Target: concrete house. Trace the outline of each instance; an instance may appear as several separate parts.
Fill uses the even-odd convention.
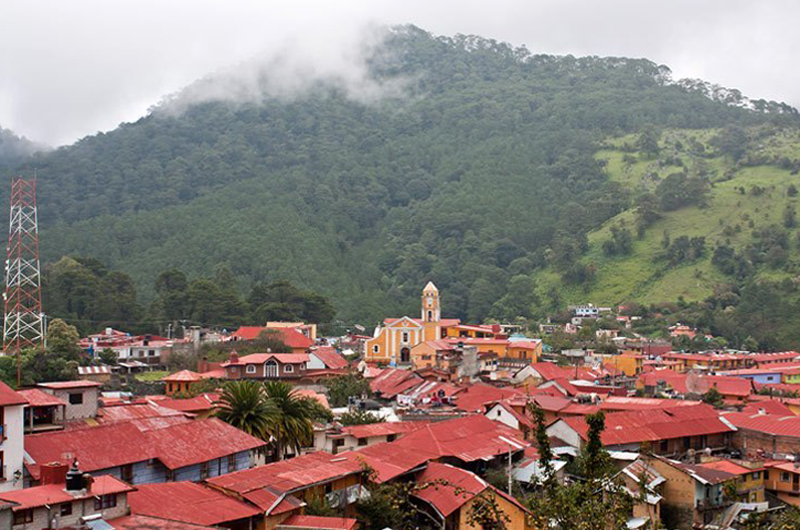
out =
[[[64,417],[59,419],[56,414],[56,420],[62,419],[67,421],[91,418],[97,417],[99,391],[100,383],[93,381],[65,381],[61,382],[54,382],[40,383],[36,386],[44,392],[52,395],[66,404],[66,406],[63,410]]]
[[[75,465],[68,471],[65,463],[55,463],[42,466],[42,485],[22,490],[0,493],[0,501],[11,504],[13,516],[12,524],[2,528],[33,530],[56,528],[81,527],[88,521],[100,519],[111,519],[126,515],[128,511],[127,495],[135,489],[114,477],[106,475],[96,477],[87,481]]]
[[[27,404],[25,398],[0,381],[0,471],[1,475],[0,492],[23,488],[24,428],[24,410]]]

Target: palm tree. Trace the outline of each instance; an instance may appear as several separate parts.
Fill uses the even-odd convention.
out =
[[[276,453],[279,459],[283,458],[285,448],[293,448],[295,453],[299,454],[300,448],[311,444],[313,437],[313,420],[315,413],[315,409],[309,398],[298,396],[288,383],[275,381],[264,382],[263,388],[265,396],[271,403],[275,411],[268,426],[268,431],[276,445]]]
[[[217,415],[222,420],[243,431],[266,441],[270,441],[270,427],[277,419],[277,411],[272,401],[267,398],[263,387],[256,381],[233,381],[226,384],[220,397],[220,405]]]

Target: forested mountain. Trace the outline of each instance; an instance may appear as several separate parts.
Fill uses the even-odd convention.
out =
[[[610,177],[597,151],[610,139],[652,128],[693,129],[797,125],[797,111],[779,103],[746,100],[740,94],[697,82],[672,82],[668,68],[640,59],[532,55],[526,50],[474,36],[437,37],[412,26],[391,30],[369,58],[369,75],[383,86],[393,82],[402,89],[366,101],[337,84],[321,82],[293,98],[267,97],[253,101],[210,100],[179,106],[181,94],[138,121],[31,159],[38,170],[42,253],[50,263],[65,255],[89,256],[132,275],[144,303],[153,298],[157,274],[174,266],[192,277],[210,276],[223,264],[232,272],[243,292],[254,283],[285,279],[331,298],[341,319],[371,324],[386,315],[416,312],[421,285],[432,279],[442,291],[445,315],[480,320],[492,316],[506,319],[524,313],[538,295],[534,278],[547,266],[559,271],[570,284],[591,283],[592,265],[582,258],[588,247],[586,234],[629,208],[636,192],[627,182]]]

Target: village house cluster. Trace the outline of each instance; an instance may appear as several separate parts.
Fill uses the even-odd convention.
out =
[[[504,469],[522,489],[536,489],[542,476],[532,405],[543,411],[546,432],[556,459],[552,465],[558,481],[572,481],[569,465],[588,443],[586,416],[603,410],[606,426],[601,437],[621,483],[636,499],[628,518],[628,528],[660,529],[667,514],[678,527],[736,528],[748,514],[800,503],[800,353],[728,352],[681,353],[662,342],[623,338],[615,355],[582,350],[548,353],[541,339],[524,336],[516,326],[465,323],[443,317],[439,290],[430,282],[423,288],[419,317],[386,318],[371,337],[352,335],[334,342],[318,336],[312,324],[270,322],[261,327],[242,327],[230,334],[196,330],[184,339],[130,335],[111,329],[81,340],[89,356],[110,348],[117,356],[116,366],[84,366],[73,381],[45,382],[16,391],[0,383],[0,480],[0,530],[59,528],[199,530],[212,528],[282,530],[357,530],[356,505],[373,485],[413,481],[440,485],[413,492],[413,502],[446,529],[476,528],[468,521],[471,508],[488,495],[507,516],[509,530],[533,529],[529,509],[506,489],[488,483],[487,474]],[[347,407],[331,409],[334,421],[315,424],[312,443],[279,459],[266,442],[216,418],[222,386],[231,381],[284,381],[330,410],[325,381],[355,373],[367,381],[371,392],[351,397]],[[158,392],[134,394],[112,390],[118,377],[159,366],[183,347],[190,351],[203,341],[234,343],[225,361],[196,360],[196,369],[176,371],[162,378]],[[268,332],[291,351],[238,354],[236,350],[262,337]],[[346,426],[337,421],[343,414],[369,411],[379,416],[379,422]],[[575,327],[603,310],[589,305],[574,308]],[[323,498],[337,516],[314,515],[309,508]]]

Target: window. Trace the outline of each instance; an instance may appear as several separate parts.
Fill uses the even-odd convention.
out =
[[[284,372],[287,373],[293,373],[294,371],[294,366],[289,364],[288,364],[284,366]]]
[[[758,472],[753,472],[751,478],[753,480],[758,480],[760,477],[760,473]]]
[[[396,437],[396,435],[394,434],[389,434],[387,437],[387,442],[391,442],[395,441]]]
[[[403,332],[402,335],[402,342],[406,343],[409,342],[409,333],[407,332]]]
[[[208,478],[209,474],[209,463],[207,462],[202,462],[200,468],[200,473],[201,479],[205,479]]]
[[[358,438],[358,446],[366,446],[368,441],[367,438]]]
[[[247,373],[251,374],[256,373],[256,366],[254,365],[247,365],[246,370]]]
[[[428,321],[433,321],[433,315],[432,311],[429,311],[427,312],[428,316]]]
[[[791,482],[791,477],[790,473],[786,472],[781,472],[780,478],[781,482]]]
[[[769,472],[768,470],[764,470],[764,479],[767,480],[769,479]]]
[[[69,404],[74,405],[78,405],[83,404],[83,393],[70,393],[69,396]]]
[[[94,505],[94,509],[97,511],[114,507],[116,507],[117,503],[116,494],[110,494],[104,495],[95,498]]]
[[[65,517],[63,516],[68,516],[72,514],[72,503],[64,503],[60,505],[60,516]]]
[[[155,356],[155,350],[149,350],[148,352],[148,356]]]
[[[33,509],[27,509],[14,512],[13,520],[13,524],[16,525],[24,524],[33,522]]]
[[[132,463],[127,465],[123,465],[121,468],[120,478],[124,481],[130,483],[133,481],[133,467]]]
[[[325,491],[326,495],[332,493],[333,489],[333,484],[329,482],[325,486]]]
[[[372,350],[374,354],[375,353],[379,353],[379,347],[378,345],[374,345]]]
[[[236,469],[236,455],[232,454],[233,455],[228,455],[227,468],[228,466],[228,472],[235,471]]]
[[[667,452],[668,450],[668,440],[662,440],[660,446],[661,453],[662,452]]]

